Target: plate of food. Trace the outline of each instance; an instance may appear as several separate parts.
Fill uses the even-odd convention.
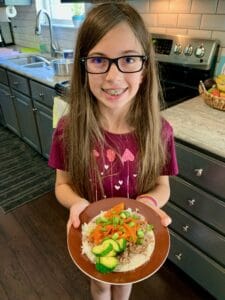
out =
[[[79,228],[71,227],[68,234],[67,243],[70,256],[77,267],[84,273],[91,278],[106,283],[120,285],[142,281],[155,273],[163,264],[167,258],[170,246],[169,230],[161,224],[160,218],[154,210],[144,204],[132,199],[122,198],[109,198],[92,203],[84,210],[80,216],[81,224]]]

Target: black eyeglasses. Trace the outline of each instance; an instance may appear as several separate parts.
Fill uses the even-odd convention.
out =
[[[85,65],[85,69],[87,73],[96,74],[103,74],[108,72],[110,68],[113,63],[117,66],[118,70],[123,73],[133,73],[141,71],[143,68],[144,63],[146,62],[148,57],[143,55],[131,55],[127,56],[123,56],[112,59],[110,58],[100,56],[82,57],[79,61]]]

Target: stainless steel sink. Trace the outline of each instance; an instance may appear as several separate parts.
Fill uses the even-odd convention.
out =
[[[43,67],[47,65],[49,66],[50,64],[50,60],[49,60],[44,57],[37,55],[28,55],[30,56],[26,56],[13,58],[10,59],[10,62],[17,65],[30,68],[34,68]]]

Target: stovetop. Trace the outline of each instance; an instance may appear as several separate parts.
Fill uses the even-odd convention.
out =
[[[206,79],[212,77],[215,69],[219,46],[219,41],[215,40],[207,39],[193,38],[185,36],[175,35],[152,34],[152,40],[155,51],[156,60],[158,61],[159,76],[166,107],[172,106],[198,95],[198,86],[200,80],[204,81]]]

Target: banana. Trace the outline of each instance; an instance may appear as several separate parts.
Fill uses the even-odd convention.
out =
[[[225,82],[222,84],[217,83],[217,87],[219,90],[220,91],[225,92]]]
[[[216,76],[215,79],[216,84],[218,89],[219,89],[219,91],[225,92],[225,74],[220,74]]]

